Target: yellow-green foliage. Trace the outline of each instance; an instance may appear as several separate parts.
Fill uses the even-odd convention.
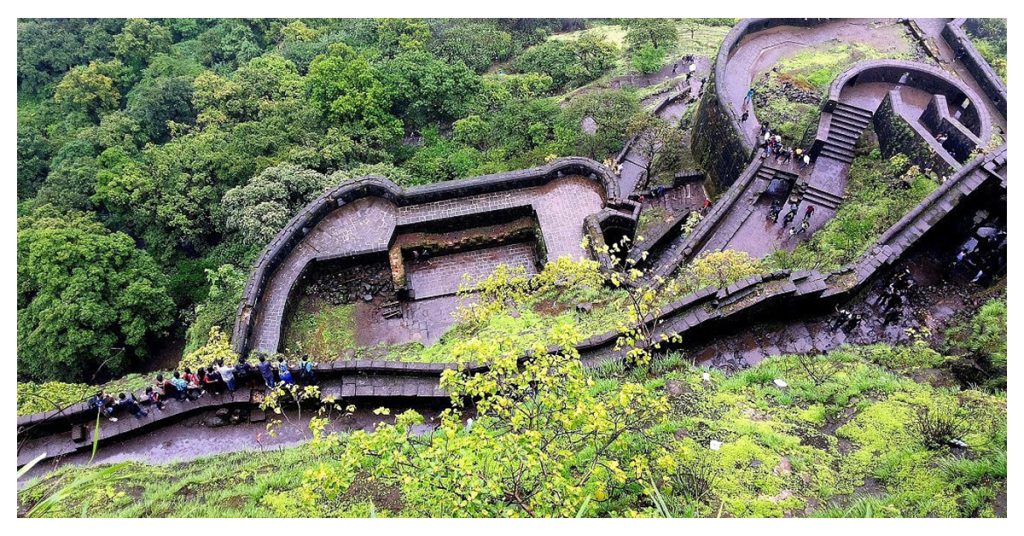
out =
[[[57,410],[86,399],[95,392],[95,387],[84,384],[56,382],[37,383],[33,382],[18,382],[17,387],[17,407],[18,415],[24,415],[46,411]]]
[[[207,344],[183,357],[179,364],[178,369],[190,368],[194,371],[199,368],[211,366],[221,360],[226,364],[236,364],[239,356],[232,349],[228,335],[222,332],[218,326],[211,329]]]
[[[196,463],[161,466],[121,464],[110,474],[99,468],[64,468],[19,492],[19,506],[29,509],[58,490],[69,489],[46,515],[201,516],[239,515],[254,516],[330,515],[337,516],[505,515],[620,516],[693,515],[698,516],[993,516],[1006,484],[1006,399],[974,390],[946,390],[915,382],[902,371],[934,364],[934,355],[922,347],[896,348],[877,346],[843,348],[826,356],[778,356],[733,375],[693,368],[677,358],[664,360],[675,368],[655,377],[651,372],[608,368],[604,377],[584,373],[573,360],[547,356],[521,374],[512,369],[511,358],[499,347],[480,348],[497,366],[490,374],[469,378],[450,372],[443,381],[452,392],[485,395],[473,424],[450,417],[430,436],[409,435],[410,427],[423,420],[412,412],[399,416],[396,424],[347,436],[322,434],[308,445],[274,452],[221,455]],[[922,409],[969,414],[966,454],[926,447],[914,421]],[[707,467],[708,492],[697,500],[685,494],[688,469]],[[570,345],[580,334],[558,327],[546,341]],[[519,475],[537,493],[514,498],[524,488],[508,475]],[[779,389],[772,380],[783,379],[789,387]],[[384,504],[378,490],[386,490],[391,498]],[[722,442],[718,451],[709,449],[711,440]],[[125,501],[123,492],[140,498]]]
[[[684,268],[679,278],[680,289],[684,293],[693,292],[710,285],[723,288],[739,280],[759,274],[764,273],[765,269],[761,261],[750,256],[748,252],[733,250],[719,250],[702,254]]]
[[[605,278],[596,261],[582,260],[576,261],[564,256],[546,265],[540,273],[529,278],[522,269],[500,265],[487,279],[461,291],[463,303],[458,311],[456,324],[445,333],[439,342],[428,347],[414,344],[391,347],[390,356],[404,361],[459,362],[472,360],[475,351],[482,346],[498,345],[522,351],[544,342],[552,329],[574,327],[584,338],[616,328],[625,314],[624,292],[606,289],[603,284]],[[581,302],[593,303],[593,310],[588,313],[577,312],[573,306]]]

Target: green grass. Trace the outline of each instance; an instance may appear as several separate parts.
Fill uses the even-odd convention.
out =
[[[299,354],[307,353],[319,360],[327,359],[331,360],[336,359],[342,350],[355,347],[354,304],[332,305],[320,302],[313,303],[318,309],[314,312],[303,312],[307,297],[298,304],[296,313],[290,320],[285,330],[283,346],[287,352]]]
[[[882,233],[893,225],[938,186],[934,180],[921,174],[916,166],[909,166],[905,157],[897,155],[888,160],[882,159],[877,150],[868,155],[857,157],[851,166],[849,180],[846,189],[846,199],[832,218],[806,242],[802,243],[791,252],[780,250],[766,258],[766,263],[774,269],[799,268],[833,270],[861,255]],[[910,188],[900,187],[901,182],[905,182]]]
[[[903,348],[875,345],[843,348],[821,357],[779,356],[732,375],[711,369],[709,382],[702,379],[703,369],[692,367],[679,355],[669,356],[649,372],[609,366],[593,372],[592,390],[613,394],[624,381],[636,381],[668,396],[672,408],[666,419],[641,436],[624,437],[617,447],[626,459],[657,444],[669,446],[669,456],[650,460],[663,504],[670,511],[689,511],[700,517],[818,516],[823,517],[967,516],[990,517],[997,513],[997,498],[1006,487],[1006,398],[972,390],[952,391],[914,382],[908,373],[936,364],[936,353],[921,345]],[[291,504],[311,468],[329,465],[346,442],[343,436],[337,444],[306,445],[277,451],[219,455],[183,464],[155,465],[132,463],[86,468],[65,467],[29,485],[18,494],[19,512],[44,504],[37,512],[48,516],[187,517],[266,516],[276,506]],[[913,424],[918,408],[954,408],[971,414],[971,427],[963,438],[970,446],[965,457],[944,449],[928,450]],[[372,485],[344,492],[333,511],[340,516],[412,515],[403,511],[383,511]],[[599,506],[599,511],[657,515],[647,493],[637,487],[624,485]],[[714,474],[706,497],[697,502],[681,493],[682,468],[706,463]],[[807,368],[828,371],[815,382]],[[717,452],[707,448],[711,439],[724,443]],[[772,383],[777,377],[790,385],[782,390]]]
[[[322,455],[307,448],[290,448],[264,452],[240,452],[169,465],[151,465],[129,462],[90,468],[64,467],[42,479],[31,482],[19,493],[19,501],[34,506],[54,493],[61,492],[60,501],[54,501],[44,513],[48,516],[135,517],[266,517],[269,510],[260,504],[264,496],[271,492],[295,488],[299,485],[308,466],[317,462]]]

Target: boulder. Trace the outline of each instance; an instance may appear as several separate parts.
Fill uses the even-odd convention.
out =
[[[778,465],[774,468],[773,472],[777,475],[782,476],[787,476],[792,473],[792,469],[791,464],[787,457],[782,457]]]

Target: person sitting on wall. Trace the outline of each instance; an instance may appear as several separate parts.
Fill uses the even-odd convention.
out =
[[[117,422],[117,418],[113,416],[115,405],[115,403],[112,397],[101,390],[97,392],[89,402],[90,406],[95,408],[99,413],[108,418],[112,422]]]
[[[299,364],[299,369],[300,383],[307,385],[313,385],[316,381],[314,371],[315,364],[311,362],[308,355],[303,355],[303,356]]]
[[[127,394],[123,392],[118,395],[117,407],[123,408],[130,414],[139,419],[145,418],[148,414],[138,403],[132,393]]]
[[[163,410],[165,406],[161,399],[160,394],[151,386],[146,386],[145,393],[141,400],[141,404],[155,406],[159,410]]]
[[[178,394],[177,398],[180,400],[184,400],[189,398],[189,382],[182,378],[179,371],[175,371],[171,380],[170,383],[176,389]]]

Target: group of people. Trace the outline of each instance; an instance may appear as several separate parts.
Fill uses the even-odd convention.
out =
[[[878,301],[878,305],[883,313],[883,324],[889,324],[897,322],[901,316],[905,306],[909,305],[909,292],[915,286],[915,282],[908,268],[904,267],[901,271],[892,278],[882,293]]]
[[[244,358],[240,357],[237,363],[232,365],[220,360],[206,367],[200,367],[194,372],[187,366],[181,371],[174,371],[170,378],[158,373],[152,386],[147,386],[140,398],[130,391],[119,393],[116,397],[104,390],[98,391],[89,401],[90,405],[112,421],[117,422],[115,414],[123,412],[140,419],[145,418],[152,409],[163,410],[167,400],[194,401],[208,393],[216,395],[246,387],[266,387],[272,389],[280,385],[311,385],[316,383],[315,370],[316,366],[307,355],[302,357],[294,374],[284,356],[278,356],[276,364],[261,354],[256,365],[252,365]]]
[[[815,210],[814,204],[807,204],[799,227],[795,226],[791,227],[789,231],[791,236],[804,233],[809,229],[811,217]],[[800,202],[800,198],[796,196],[792,196],[789,201],[788,209],[783,219],[783,228],[789,227],[797,215]],[[776,224],[783,207],[782,201],[776,198],[772,203],[768,213],[768,220]]]
[[[767,122],[761,125],[760,134],[761,138],[762,158],[765,159],[774,155],[776,163],[787,164],[795,158],[801,170],[807,168],[811,163],[811,159],[808,153],[797,147],[791,147],[785,146],[781,135],[772,133]]]
[[[971,280],[972,284],[981,282],[1003,268],[1006,262],[1006,232],[989,227],[984,229],[989,231],[983,235],[976,230],[978,238],[973,238],[962,245],[957,254],[953,263],[954,268],[962,267],[975,273]]]

